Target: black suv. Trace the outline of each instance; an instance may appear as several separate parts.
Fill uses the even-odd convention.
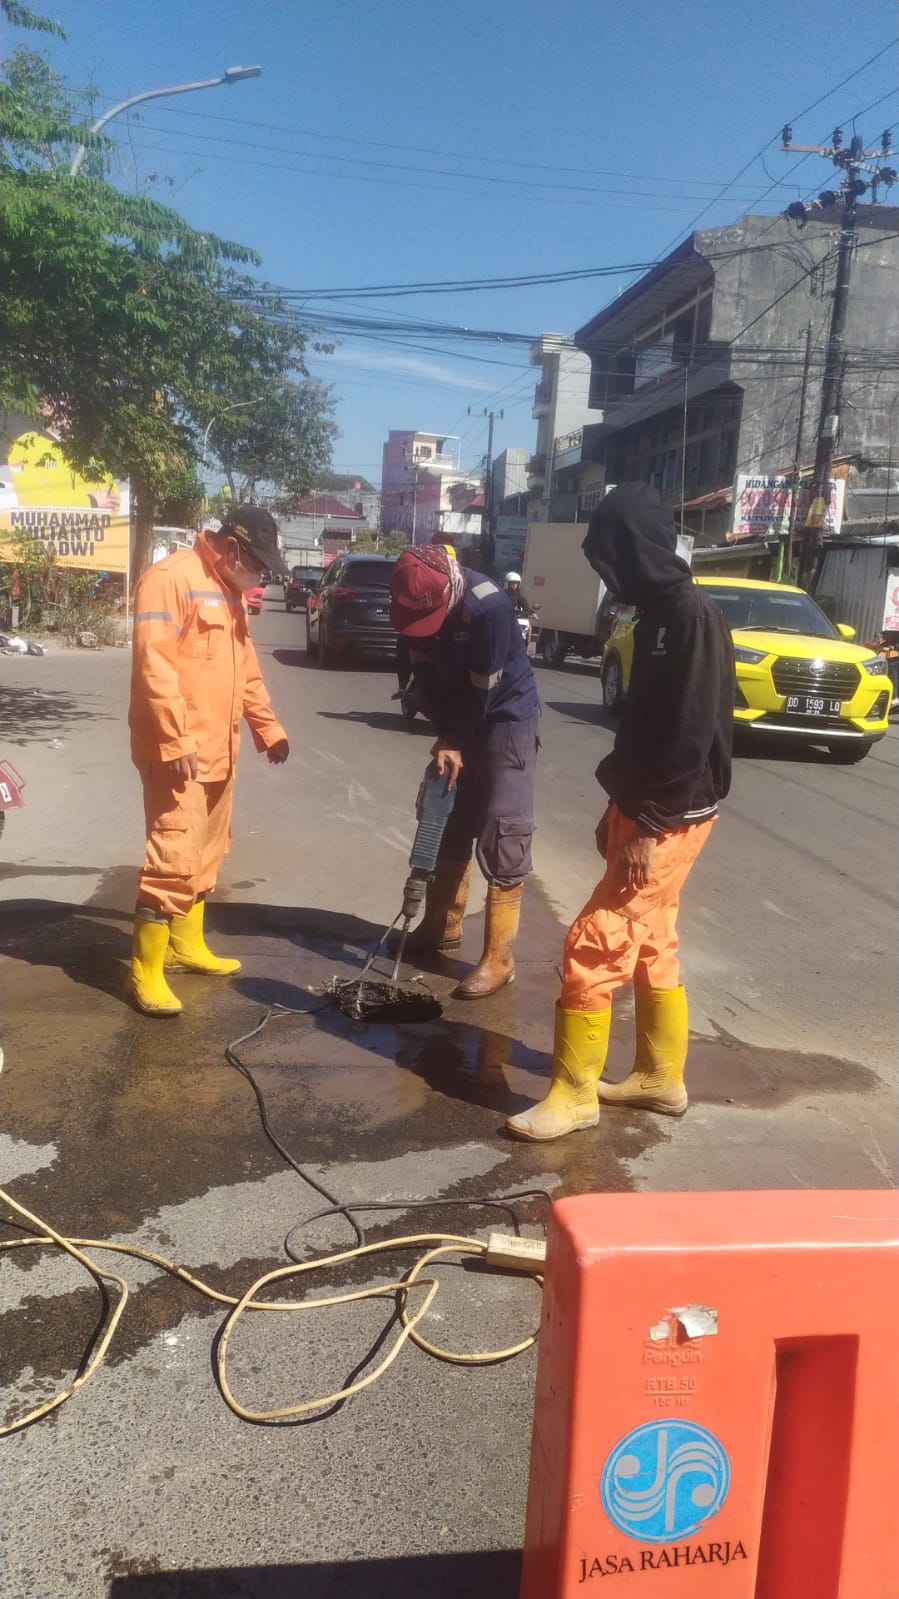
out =
[[[289,579],[285,585],[285,607],[288,612],[298,609],[306,609],[309,595],[317,593],[326,569],[322,567],[297,567],[292,568]]]
[[[390,581],[397,558],[377,555],[345,555],[335,559],[327,569],[317,594],[308,600],[306,615],[306,650],[324,669],[334,665],[338,656],[369,655],[392,658],[396,649],[396,635],[390,624]]]

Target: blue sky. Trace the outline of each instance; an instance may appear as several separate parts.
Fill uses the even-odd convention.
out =
[[[834,0],[453,0],[441,6],[411,0],[31,0],[64,23],[68,44],[17,34],[15,40],[42,48],[72,86],[95,85],[99,110],[139,90],[215,75],[231,64],[261,64],[260,79],[152,103],[109,126],[118,144],[114,181],[173,204],[194,224],[256,247],[267,280],[295,289],[353,289],[364,285],[531,274],[654,260],[676,244],[707,205],[701,226],[726,223],[747,210],[778,211],[795,196],[824,186],[833,168],[807,161],[792,187],[769,190],[774,179],[787,183],[798,158],[779,153],[779,128],[792,119],[796,142],[818,142],[863,110],[858,127],[869,143],[899,117],[899,48],[894,47],[832,95],[827,93],[899,34],[895,0],[866,0],[851,9]],[[334,387],[340,431],[333,464],[377,480],[387,428],[419,428],[462,435],[462,463],[473,468],[487,443],[483,408],[504,409],[494,445],[534,447],[533,374],[522,346],[461,346],[436,335],[426,349],[353,336],[311,366]],[[513,333],[573,332],[631,279],[621,275],[593,282],[355,302],[351,293],[329,307],[353,315],[410,317]],[[719,200],[713,198],[770,139],[769,148]]]

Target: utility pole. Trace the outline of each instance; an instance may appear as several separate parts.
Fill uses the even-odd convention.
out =
[[[784,558],[784,541],[780,545],[777,580],[783,582],[785,570],[787,581],[791,580],[793,567],[794,541],[798,491],[801,473],[802,451],[807,393],[811,357],[813,324],[810,317],[807,325],[804,361],[799,406],[791,486],[788,531],[786,541],[786,558]]]
[[[481,545],[480,553],[483,568],[486,572],[492,564],[493,554],[493,484],[492,475],[494,426],[495,420],[504,418],[504,410],[494,412],[485,408],[482,415],[488,419],[488,437],[485,468],[484,512],[482,518]],[[472,415],[470,406],[467,414]]]
[[[838,191],[824,191],[810,206],[797,201],[788,207],[786,214],[803,226],[815,209],[825,210],[843,203],[836,278],[822,385],[821,403],[810,506],[804,524],[800,565],[800,581],[807,585],[813,577],[823,536],[829,487],[839,428],[845,358],[844,335],[848,308],[851,267],[857,240],[857,201],[870,187],[875,199],[878,186],[890,187],[898,176],[892,167],[879,165],[891,152],[891,130],[883,131],[880,150],[865,150],[861,137],[854,136],[847,151],[843,146],[843,130],[836,127],[829,146],[795,146],[792,141],[792,128],[784,126],[781,150],[818,155],[831,161],[844,175]]]
[[[411,544],[414,548],[416,543],[417,517],[417,502],[419,483],[419,464],[413,455],[413,465],[409,465],[408,454],[408,446],[403,445],[404,471],[412,476],[412,506],[411,529]]]

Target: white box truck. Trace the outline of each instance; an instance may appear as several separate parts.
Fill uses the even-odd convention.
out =
[[[532,523],[528,531],[521,588],[529,603],[537,609],[537,648],[547,666],[560,667],[569,654],[587,658],[600,657],[617,613],[600,578],[589,565],[582,551],[582,544],[587,532],[587,523]],[[688,535],[678,535],[678,552],[689,564],[692,560],[693,538]]]

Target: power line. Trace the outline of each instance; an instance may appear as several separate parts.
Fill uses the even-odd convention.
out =
[[[465,279],[423,280],[406,283],[384,283],[371,285],[291,289],[275,285],[260,285],[259,289],[287,300],[354,300],[396,298],[430,294],[465,293],[535,287],[620,276],[629,273],[649,271],[659,263],[656,259],[583,268],[561,269],[547,273],[521,274],[491,278],[483,277]],[[783,250],[793,241],[789,239],[762,244],[742,245],[704,253],[704,258],[711,262],[731,260],[758,253]],[[781,212],[772,219],[772,226],[784,219]]]
[[[398,163],[384,162],[356,156],[348,157],[293,149],[270,143],[260,143],[241,138],[230,138],[224,135],[184,131],[190,139],[219,144],[235,145],[243,149],[256,149],[278,154],[295,156],[383,170],[400,171],[425,177],[438,176],[466,179],[480,183],[503,184],[510,187],[528,189],[551,189],[555,195],[561,190],[577,194],[628,195],[636,199],[683,199],[686,204],[694,203],[698,196],[661,194],[631,188],[617,189],[575,184],[542,183],[538,180],[510,178],[501,175],[462,173],[440,168],[411,166],[408,162]],[[177,137],[177,131],[140,119],[138,124],[142,130],[163,134],[167,137]],[[634,174],[634,181],[653,181],[648,177],[638,178]],[[341,176],[322,171],[323,176]]]
[[[777,140],[780,135],[774,134],[763,145],[729,182],[700,210],[687,227],[662,249],[659,255],[664,256],[684,235],[692,232],[697,224],[712,208]],[[899,34],[880,50],[806,107],[786,120],[795,124],[868,68],[873,65],[899,43]]]
[[[501,200],[516,201],[522,197],[513,194],[491,195],[482,190],[473,190],[446,184],[418,183],[400,178],[382,178],[369,175],[338,173],[231,154],[218,154],[136,141],[134,147],[160,154],[170,153],[225,163],[230,166],[236,165],[257,167],[263,169],[312,176],[332,182],[360,183],[427,190],[432,193],[454,193],[490,199],[493,204]],[[589,207],[599,209],[642,210],[642,201],[632,206],[617,200],[590,201],[579,198],[568,198],[539,194],[529,194],[528,199],[530,204]],[[676,213],[688,208],[695,199],[695,195],[680,205],[656,205],[654,209]],[[164,136],[169,137],[169,131],[164,129]]]
[[[380,148],[467,162],[512,167],[521,170],[555,173],[562,172],[577,176],[608,177],[675,184],[687,183],[695,187],[716,187],[718,179],[686,179],[653,173],[636,173],[614,169],[598,169],[516,160],[490,155],[469,154],[372,139],[360,139],[259,120],[192,111],[185,108],[167,105],[158,107],[154,114],[163,113],[205,121],[221,122],[231,126],[251,127],[296,137],[312,138],[328,142],[361,145],[366,149]],[[341,159],[312,151],[296,153],[323,159]],[[101,100],[113,103],[113,97],[100,95]],[[454,174],[473,177],[477,174]]]

